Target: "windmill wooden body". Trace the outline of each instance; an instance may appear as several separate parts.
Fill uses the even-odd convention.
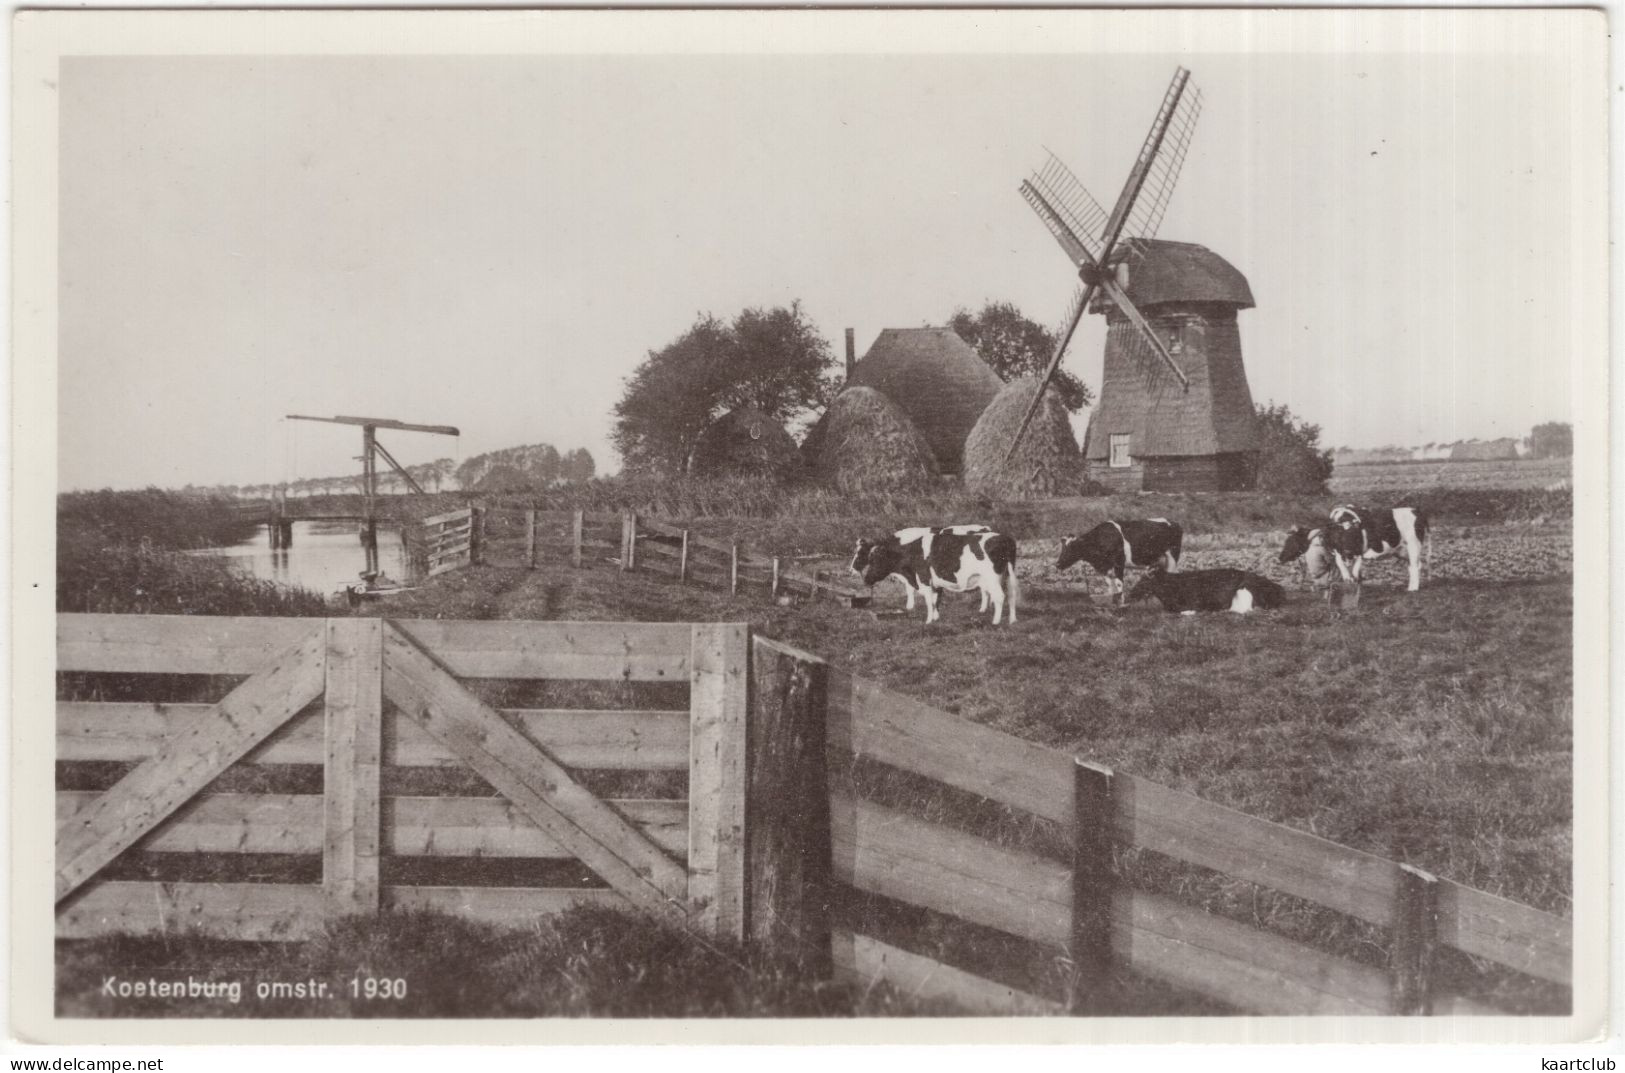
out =
[[[1235,311],[1254,305],[1245,277],[1226,261],[1199,245],[1157,241],[1154,237],[1174,188],[1200,109],[1200,97],[1183,68],[1177,70],[1113,210],[1108,214],[1054,154],[1019,189],[1073,263],[1082,281],[1042,383],[1047,386],[1085,312],[1106,314],[1108,331],[1099,402],[1092,413],[1084,451],[1090,477],[1116,490],[1208,491],[1250,488],[1254,484],[1258,443],[1254,410],[1241,358]],[[1027,425],[1024,419],[1009,449],[1013,456]],[[1042,388],[1034,397],[1028,419],[1043,397]]]

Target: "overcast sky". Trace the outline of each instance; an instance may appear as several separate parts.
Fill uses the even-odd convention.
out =
[[[1015,190],[1048,145],[1109,206],[1177,63],[1189,65],[1206,105],[1160,237],[1206,244],[1246,274],[1259,305],[1239,316],[1253,398],[1279,401],[1323,427],[1325,444],[1369,446],[1513,435],[1570,413],[1575,241],[1606,225],[1575,210],[1578,146],[1564,112],[1574,90],[1568,65],[1458,54],[1059,56],[95,57],[64,60],[60,88],[60,481],[63,488],[257,482],[351,472],[360,434],[346,427],[283,423],[286,412],[369,415],[462,427],[461,441],[403,433],[382,438],[404,464],[528,443],[585,446],[610,470],[609,412],[629,371],[697,317],[800,300],[839,358],[843,327],[855,327],[860,355],[882,328],[942,324],[956,308],[1004,298],[1047,325],[1060,319],[1074,282],[1064,257]],[[1098,386],[1104,327],[1092,316],[1073,342],[1067,367]]]

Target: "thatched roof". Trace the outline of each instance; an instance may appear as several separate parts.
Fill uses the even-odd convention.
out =
[[[800,458],[794,441],[783,427],[754,406],[747,404],[725,414],[710,425],[697,439],[690,462],[690,471],[698,475],[763,474],[785,479],[792,476],[800,469]]]
[[[938,473],[935,457],[923,434],[895,403],[879,391],[865,387],[847,387],[811,428],[802,447],[803,458],[817,479],[846,492],[907,489],[929,483]]]
[[[1123,262],[1127,276],[1125,290],[1137,308],[1149,315],[1151,307],[1171,303],[1222,303],[1238,309],[1254,307],[1255,303],[1246,278],[1223,258],[1200,245],[1152,239],[1128,239],[1120,245],[1127,250]],[[1101,290],[1090,304],[1090,312],[1106,312],[1115,306]]]
[[[964,444],[975,423],[1002,386],[1000,379],[968,343],[949,328],[921,328],[917,329],[885,329],[855,368],[848,385],[872,388],[882,392],[903,411],[925,437],[942,472],[959,472]]]
[[[1022,418],[1038,386],[1037,377],[1027,377],[1006,384],[984,412],[966,441],[964,483],[971,490],[991,496],[1034,495],[1060,495],[1075,492],[1083,481],[1083,464],[1066,410],[1054,392],[1048,392],[1028,428],[1014,458],[1006,465],[1005,457]]]

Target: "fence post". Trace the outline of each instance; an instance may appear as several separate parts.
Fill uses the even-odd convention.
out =
[[[635,512],[627,512],[627,547],[625,559],[625,570],[636,571],[636,548],[638,536],[637,525],[637,516]]]
[[[690,540],[690,533],[685,528],[682,532],[682,539],[679,563],[679,583],[686,583],[688,576]]]
[[[578,509],[573,512],[572,519],[572,547],[571,560],[573,568],[580,569],[582,565],[582,551],[584,512]]]
[[[538,564],[537,532],[538,520],[538,510],[533,506],[526,511],[526,550],[527,564],[530,569],[535,569]]]
[[[780,589],[780,559],[776,556],[771,559],[771,576],[770,589],[771,597],[775,600],[778,598]]]
[[[738,544],[735,540],[730,547],[730,595],[737,596],[739,584],[739,553]]]
[[[720,937],[743,941],[745,908],[745,820],[750,630],[746,624],[703,623],[691,626],[691,646],[688,885],[690,921],[702,931]]]
[[[1111,768],[1074,758],[1074,828],[1073,832],[1071,953],[1074,969],[1071,1007],[1074,1014],[1097,1013],[1100,993],[1108,986],[1112,960],[1112,906],[1114,885],[1112,842],[1115,808],[1113,773]]]
[[[470,506],[469,531],[469,547],[468,552],[470,565],[481,563],[482,546],[483,508]]]
[[[382,621],[375,618],[328,619],[326,629],[325,736],[323,885],[330,914],[375,913],[379,906],[380,788],[382,697]]]
[[[1431,977],[1433,960],[1437,945],[1439,882],[1432,874],[1402,863],[1396,894],[1390,967],[1392,1013],[1396,1015],[1430,1015],[1432,1011]]]
[[[791,960],[815,979],[828,979],[832,973],[830,920],[831,870],[831,829],[826,746],[830,667],[818,657],[752,639],[746,804],[746,925],[749,942],[770,954]]]

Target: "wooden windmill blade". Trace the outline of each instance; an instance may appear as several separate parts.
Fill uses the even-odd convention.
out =
[[[1200,110],[1199,94],[1192,91],[1190,102],[1185,102],[1190,72],[1182,67],[1177,68],[1119,197],[1096,242],[1073,226],[1074,222],[1087,233],[1092,213],[1082,206],[1099,206],[1083,187],[1054,156],[1020,190],[1078,268],[1086,286],[1086,298],[1058,344],[1006,453],[1006,461],[1014,456],[1058,368],[1077,323],[1097,287],[1102,286],[1186,388],[1189,380],[1111,275],[1118,243],[1132,219],[1139,226],[1158,226],[1173,189]],[[1135,206],[1149,182],[1150,192],[1145,210],[1136,216]]]

